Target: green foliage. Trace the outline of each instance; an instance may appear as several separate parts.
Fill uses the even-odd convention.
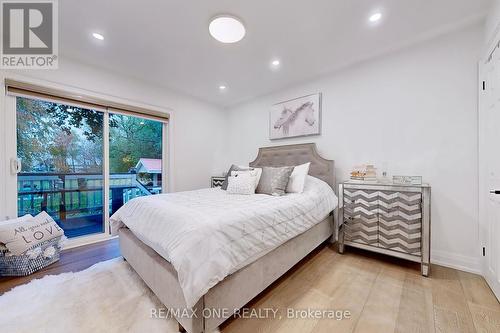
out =
[[[102,172],[102,142],[103,114],[93,110],[83,109],[45,101],[23,98],[17,98],[16,102],[17,110],[17,127],[18,157],[21,158],[24,172],[57,172],[61,173],[76,172]]]
[[[22,160],[24,172],[57,172],[61,173],[76,172],[102,173],[103,148],[103,112],[68,106],[61,104],[25,98],[17,98],[17,135],[18,157]],[[136,165],[140,158],[161,158],[162,146],[162,123],[134,117],[112,114],[109,119],[110,135],[110,169],[111,173],[122,172],[127,172]]]
[[[93,110],[85,109],[74,107],[69,107],[62,104],[46,102],[38,102],[44,105],[46,113],[51,116],[57,126],[59,127],[70,136],[72,128],[82,128],[84,129],[83,133],[87,139],[87,140],[94,141],[100,137],[102,140],[103,120],[103,113]]]
[[[114,122],[115,126],[110,127],[110,173],[128,172],[131,168],[135,167],[140,158],[148,158],[161,159],[162,155],[162,123],[130,116],[118,115],[115,114],[110,117],[110,121]]]

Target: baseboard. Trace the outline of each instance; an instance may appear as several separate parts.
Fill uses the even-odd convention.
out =
[[[449,253],[450,252],[431,250],[431,263],[459,270],[477,274],[482,274],[481,267],[481,263],[479,257],[466,256],[462,255]]]

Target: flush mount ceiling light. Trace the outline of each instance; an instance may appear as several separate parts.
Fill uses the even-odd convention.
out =
[[[238,19],[232,16],[228,15],[221,15],[212,19],[209,25],[209,32],[212,37],[220,42],[225,43],[234,43],[238,42],[243,39],[246,33],[245,27],[242,22]]]
[[[281,61],[279,59],[275,58],[276,59],[272,59],[269,64],[269,67],[271,71],[276,71],[280,69],[281,65]]]
[[[220,85],[219,88],[220,91],[224,91],[228,88],[224,85]]]
[[[104,36],[101,34],[95,32],[91,34],[93,35],[92,36],[96,39],[100,40],[104,40]]]
[[[382,17],[382,13],[380,12],[376,12],[372,14],[369,18],[369,22],[374,23],[378,22]]]

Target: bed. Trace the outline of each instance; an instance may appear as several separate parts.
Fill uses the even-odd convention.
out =
[[[226,216],[222,212],[228,195],[221,190],[203,190],[169,195],[168,202],[162,202],[162,197],[140,199],[112,218],[113,228],[119,235],[121,254],[168,309],[189,309],[188,312],[173,312],[181,328],[191,333],[211,332],[232,315],[235,310],[241,308],[322,243],[335,238],[334,231],[333,210],[336,206],[331,196],[324,195],[326,203],[318,203],[313,206],[323,206],[323,210],[307,208],[307,215],[289,209],[288,202],[294,200],[308,208],[308,196],[321,195],[326,186],[331,193],[334,188],[334,161],[322,158],[317,152],[314,143],[260,148],[256,159],[248,165],[253,167],[274,166],[292,166],[312,162],[309,171],[311,188],[304,192],[304,196],[298,195],[280,199],[264,195],[254,195],[259,209],[233,209],[241,214],[247,214],[249,220],[257,221],[247,226],[239,220],[239,224],[231,225],[226,221],[220,225],[225,227],[217,233],[205,234],[197,231],[207,218],[203,215],[196,215],[199,211],[212,216],[222,219]],[[180,220],[173,223],[179,230],[176,237],[167,242],[162,239],[170,237],[158,231],[162,224],[143,226],[137,229],[132,219],[125,224],[121,221],[132,215],[154,221],[160,219],[161,215],[147,217],[150,211],[165,209],[165,205],[170,205],[168,210]],[[265,246],[260,252],[254,249],[262,243],[252,243],[253,238],[246,236],[250,233],[241,230],[260,223],[263,227],[256,234],[261,235],[262,242],[280,242],[279,236],[285,232],[275,232],[279,226],[294,236],[267,252]],[[206,271],[216,267],[209,285],[199,283],[202,275],[186,274],[186,270],[191,271],[204,264],[207,258],[216,259]],[[203,248],[204,243],[210,243],[212,239],[200,239],[214,234],[223,238],[224,249],[210,254],[210,248]],[[193,242],[199,242],[200,248],[189,246],[190,254],[174,257],[173,252],[187,248],[180,239],[186,240],[188,232]],[[249,199],[239,195],[237,201],[230,206],[245,207]],[[272,205],[277,212],[275,219],[286,223],[270,223],[271,210],[264,214]],[[175,245],[171,252],[163,251],[166,243]],[[245,257],[245,246],[253,252]],[[224,313],[219,311],[213,315],[215,309],[227,309]],[[186,207],[191,210],[184,217]],[[197,224],[191,223],[189,219],[195,219]],[[176,212],[178,205],[184,208]],[[329,211],[325,212],[325,204]],[[187,313],[196,315],[183,315]]]

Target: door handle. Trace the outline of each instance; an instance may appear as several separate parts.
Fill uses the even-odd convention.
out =
[[[11,172],[14,176],[15,175],[21,172],[22,168],[21,160],[17,158],[13,158],[10,160],[10,164]]]
[[[490,194],[498,194],[496,195],[500,194],[500,190],[490,190]]]

